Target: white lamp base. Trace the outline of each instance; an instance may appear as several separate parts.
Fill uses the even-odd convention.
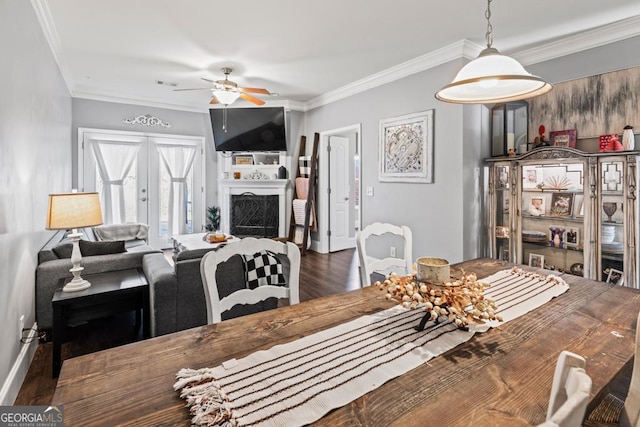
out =
[[[78,275],[75,277],[68,283],[63,287],[63,292],[75,292],[83,290],[89,288],[92,284]]]
[[[81,260],[81,255],[79,247],[79,239],[82,234],[73,229],[73,233],[68,235],[72,240],[73,246],[72,255],[71,257],[72,267],[69,271],[73,274],[73,279],[63,287],[63,292],[77,292],[88,288],[92,285],[88,281],[82,278],[80,274],[84,269],[84,268],[80,266]]]

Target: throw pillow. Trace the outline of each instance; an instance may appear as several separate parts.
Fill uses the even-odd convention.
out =
[[[243,255],[245,266],[247,288],[254,289],[259,286],[270,285],[286,285],[286,281],[283,272],[283,268],[281,263],[273,252],[263,250],[252,255]]]
[[[64,243],[66,244],[61,244],[53,248],[52,250],[57,257],[61,259],[67,258],[71,258],[73,247],[74,246],[70,243]]]
[[[80,240],[80,250],[83,257],[87,256],[104,255],[122,253],[126,252],[124,240],[103,242],[96,242],[90,241]]]

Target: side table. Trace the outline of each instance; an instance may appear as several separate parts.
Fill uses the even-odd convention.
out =
[[[150,313],[149,288],[147,280],[141,269],[129,269],[89,275],[85,277],[91,284],[90,288],[77,292],[63,292],[61,287],[72,278],[62,279],[59,284],[59,288],[55,293],[52,300],[53,312],[53,378],[58,377],[61,367],[61,349],[66,326],[71,322],[86,321],[110,316],[114,314],[136,310],[136,327],[138,331],[141,323],[143,327],[143,336],[146,338],[150,336]]]

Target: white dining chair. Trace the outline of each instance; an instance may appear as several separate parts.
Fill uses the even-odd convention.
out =
[[[410,274],[413,270],[412,245],[412,233],[409,227],[405,226],[399,226],[387,223],[376,222],[366,226],[358,233],[356,242],[360,266],[361,286],[369,286],[372,282],[371,275],[375,272],[385,275],[394,272],[401,274]],[[373,236],[381,236],[385,234],[389,234],[401,237],[404,241],[403,246],[403,258],[395,257],[376,258],[367,253],[367,241]],[[388,245],[385,253],[389,253]]]
[[[200,267],[207,308],[207,319],[209,324],[221,322],[223,313],[231,310],[238,305],[257,304],[273,298],[289,298],[289,304],[299,304],[299,287],[300,253],[298,246],[291,242],[281,242],[270,239],[245,238],[237,242],[229,244],[217,250],[208,252],[203,256]],[[235,266],[231,274],[227,271],[220,275],[222,265],[231,261],[235,254],[242,258],[232,260]],[[282,257],[286,257],[286,264],[281,261]],[[221,286],[224,280],[225,285]]]
[[[583,357],[567,351],[562,351],[557,362],[552,385],[548,409],[545,423],[539,425],[543,427],[581,427],[584,419],[587,405],[589,401],[592,383],[591,379],[584,370],[586,363]]]
[[[590,413],[584,425],[589,427],[594,426],[605,426],[607,425],[625,427],[640,427],[640,356],[640,320],[640,314],[639,312],[636,324],[636,334],[635,353],[630,384],[626,399],[623,400],[611,394],[606,395],[602,400]]]

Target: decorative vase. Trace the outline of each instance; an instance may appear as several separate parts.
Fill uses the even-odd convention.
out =
[[[624,127],[623,134],[622,145],[624,150],[634,150],[635,140],[635,138],[633,132],[633,127],[628,125]]]

